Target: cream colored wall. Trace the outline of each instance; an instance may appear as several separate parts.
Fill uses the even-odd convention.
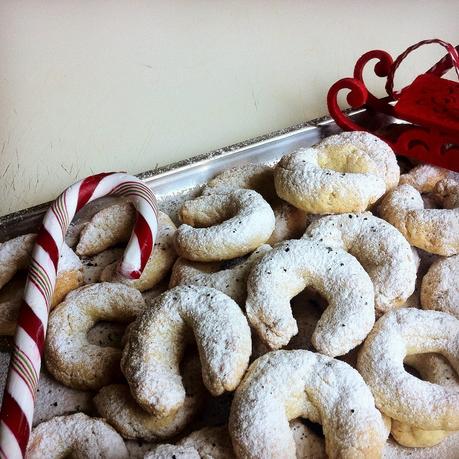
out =
[[[459,2],[455,1],[255,1],[102,1],[0,0],[0,215],[51,199],[70,183],[94,172],[109,170],[126,170],[135,173],[213,149],[324,114],[326,90],[338,78],[349,75],[358,56],[369,49],[382,48],[396,54],[419,39],[436,36],[458,42]],[[406,76],[426,69],[442,52],[432,46],[407,64]]]

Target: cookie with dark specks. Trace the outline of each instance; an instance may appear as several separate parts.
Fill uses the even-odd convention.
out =
[[[362,376],[374,395],[377,406],[385,415],[404,423],[425,430],[459,430],[459,389],[448,387],[420,380],[406,371],[403,365],[406,355],[424,353],[440,353],[455,370],[459,372],[459,320],[447,313],[409,308],[389,311],[379,319],[365,341],[359,353],[357,367]]]
[[[357,371],[345,363],[329,357],[303,350],[271,352],[259,358],[252,364],[235,394],[230,413],[229,429],[235,451],[237,456],[247,458],[279,459],[296,458],[296,445],[290,428],[289,421],[301,416],[322,424],[325,437],[325,448],[329,458],[380,458],[387,435],[387,431],[380,413],[376,408],[370,391]]]
[[[248,254],[267,241],[273,232],[275,224],[274,214],[270,206],[256,191],[239,189],[234,191],[220,192],[210,195],[205,195],[184,203],[179,213],[180,218],[183,223],[177,230],[175,238],[175,246],[179,255],[190,260],[206,262],[232,259]]]
[[[286,345],[298,331],[297,325],[292,313],[290,300],[309,286],[314,289],[328,302],[328,306],[322,314],[312,337],[312,343],[319,352],[332,356],[344,355],[363,341],[370,331],[375,321],[374,298],[374,289],[370,278],[356,258],[341,249],[323,245],[318,242],[303,239],[286,241],[277,245],[254,265],[248,278],[247,289],[246,313],[250,323],[264,343],[272,349],[278,349]]]
[[[173,414],[183,405],[186,394],[183,384],[179,366],[187,345],[195,338],[202,366],[202,374],[205,386],[215,396],[235,390],[246,370],[251,352],[251,339],[250,330],[245,317],[237,303],[226,295],[214,288],[191,286],[178,286],[156,298],[131,327],[121,362],[121,368],[129,384],[133,397],[147,411],[158,416],[167,416]]]
[[[82,413],[72,415],[55,417],[49,421],[40,424],[32,430],[26,454],[27,458],[34,459],[59,459],[65,457],[72,457],[108,459],[129,459],[128,451],[121,436],[108,424],[103,419],[91,418]]]

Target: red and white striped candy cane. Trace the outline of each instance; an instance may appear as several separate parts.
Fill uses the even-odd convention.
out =
[[[116,195],[128,197],[133,203],[137,212],[136,222],[118,271],[127,278],[139,278],[153,249],[158,225],[156,200],[151,190],[137,178],[123,173],[102,173],[87,178],[72,185],[59,196],[46,213],[33,250],[24,295],[24,300],[20,311],[15,338],[15,342],[0,414],[0,456],[6,458],[22,458],[25,453],[32,425],[34,405],[47,326],[50,302],[55,285],[59,255],[67,229],[74,215],[88,202],[107,195]]]

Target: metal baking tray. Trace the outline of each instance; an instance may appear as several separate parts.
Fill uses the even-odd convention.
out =
[[[274,164],[284,154],[300,146],[310,146],[327,136],[340,132],[340,129],[330,117],[322,117],[316,119],[243,142],[219,149],[178,162],[141,173],[137,176],[152,189],[157,197],[160,208],[167,213],[174,219],[178,208],[185,198],[192,196],[197,193],[203,184],[218,173],[232,167],[248,163]],[[42,218],[50,203],[46,203],[0,217],[0,242],[4,241],[16,236],[37,230]],[[77,233],[78,222],[84,220],[101,208],[106,206],[111,198],[103,198],[85,207],[75,219],[73,225],[73,232],[71,227],[66,241],[72,245],[73,235]],[[370,114],[363,110],[349,112],[350,116],[363,126],[370,126],[373,131],[376,126],[381,126],[388,121]]]
[[[249,163],[274,164],[285,154],[301,146],[312,146],[323,138],[342,131],[330,117],[322,117],[307,122],[200,155],[175,163],[138,174],[139,178],[152,189],[158,200],[160,209],[167,213],[175,220],[177,212],[184,200],[199,194],[203,184],[220,172],[229,168]],[[50,203],[45,203],[40,205],[0,217],[0,242],[4,241],[21,234],[36,231]],[[215,399],[204,407],[202,415],[191,424],[194,430],[203,426],[216,424],[215,419],[222,423],[222,414],[227,412],[231,398],[229,393]],[[66,237],[67,243],[73,246],[76,242],[82,224],[97,211],[113,202],[114,198],[101,198],[84,207],[75,218]],[[365,110],[348,111],[349,116],[360,125],[368,128],[372,132],[391,123],[397,123],[397,120],[370,113]],[[445,446],[441,451],[450,446],[452,455],[447,456],[452,458],[457,450],[457,438],[452,436],[444,442]],[[411,449],[407,454],[411,457],[430,458],[429,451],[416,449],[416,454]],[[10,340],[0,340],[0,350],[9,350]],[[393,456],[384,455],[385,458],[396,459],[408,456],[401,453]]]

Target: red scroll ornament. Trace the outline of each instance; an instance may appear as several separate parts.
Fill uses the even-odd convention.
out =
[[[459,48],[439,39],[423,40],[410,47],[394,60],[387,52],[380,50],[369,51],[360,57],[355,65],[353,78],[344,78],[335,83],[329,90],[327,98],[328,110],[339,126],[346,130],[368,130],[352,120],[340,109],[337,101],[338,93],[343,89],[351,90],[347,96],[347,101],[352,108],[366,108],[370,112],[384,114],[398,119],[401,124],[374,133],[389,144],[397,154],[413,158],[457,171],[459,171],[459,83],[441,78],[449,69],[454,68],[459,79]],[[396,70],[409,53],[423,45],[432,43],[441,44],[449,53],[424,74],[417,77],[413,83],[400,91],[394,91],[394,77]],[[363,71],[367,63],[373,59],[378,59],[373,70],[378,77],[387,78],[385,88],[388,96],[379,99],[368,91],[363,78]]]
[[[118,271],[127,278],[139,278],[153,249],[158,226],[156,200],[151,190],[137,178],[123,173],[102,173],[87,178],[69,187],[54,202],[46,213],[33,250],[15,337],[14,345],[0,416],[0,457],[12,459],[24,457],[32,426],[35,399],[47,327],[49,308],[56,281],[56,274],[60,251],[69,225],[75,214],[87,203],[102,196],[111,195],[125,196],[133,202],[137,212],[135,225]]]

